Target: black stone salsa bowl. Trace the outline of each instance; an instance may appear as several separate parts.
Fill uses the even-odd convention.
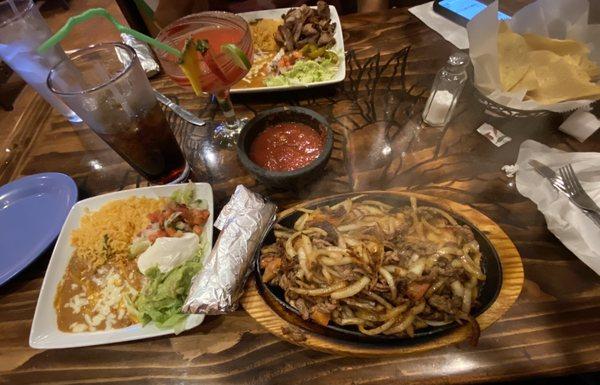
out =
[[[296,189],[300,188],[320,174],[325,167],[333,147],[333,133],[326,119],[314,111],[303,107],[287,106],[264,111],[258,114],[244,126],[238,139],[237,146],[237,154],[244,167],[249,171],[261,182],[271,187],[286,189]],[[305,167],[291,171],[273,171],[262,168],[253,162],[249,157],[250,146],[258,134],[268,127],[282,122],[294,122],[306,124],[317,131],[324,139],[323,148],[319,156]]]

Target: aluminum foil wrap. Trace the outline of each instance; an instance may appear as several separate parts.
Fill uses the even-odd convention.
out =
[[[148,78],[150,78],[156,75],[160,72],[160,67],[153,54],[149,46],[145,43],[139,40],[128,34],[122,33],[121,38],[124,43],[134,49],[140,61],[141,65],[145,72]],[[118,55],[118,49],[117,52]]]
[[[221,232],[210,254],[205,259],[203,269],[193,278],[191,287],[187,298],[183,306],[183,311],[187,313],[221,314],[233,311],[237,308],[237,303],[243,292],[246,279],[252,269],[252,262],[257,248],[276,217],[276,205],[265,201],[261,196],[251,191],[242,185],[238,185],[230,200],[224,207],[214,224]]]

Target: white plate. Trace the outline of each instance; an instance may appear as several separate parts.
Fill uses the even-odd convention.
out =
[[[339,53],[340,64],[337,73],[332,79],[324,81],[298,85],[278,86],[268,86],[247,88],[231,89],[231,94],[236,94],[249,93],[261,91],[283,91],[310,88],[342,82],[345,78],[346,73],[345,58],[345,52],[343,36],[341,24],[336,8],[329,4],[331,17],[331,21],[336,24],[334,36],[336,43],[332,49]],[[247,21],[263,18],[264,19],[278,19],[291,8],[280,8],[276,9],[248,12],[237,14]]]
[[[70,243],[70,233],[77,228],[86,208],[94,211],[99,209],[107,202],[136,196],[149,198],[168,197],[172,192],[185,186],[185,184],[178,185],[154,186],[109,193],[80,201],[72,207],[62,229],[55,246],[46,272],[36,307],[29,342],[32,348],[44,349],[89,346],[135,340],[165,335],[174,333],[173,329],[159,329],[151,323],[145,326],[138,324],[124,328],[105,331],[74,333],[63,332],[58,329],[56,312],[53,304],[58,285],[64,274],[74,250]],[[206,253],[210,253],[212,247],[213,219],[213,195],[211,186],[206,183],[196,183],[196,196],[207,202],[210,216],[204,229],[204,235],[208,241]],[[205,315],[190,315],[186,321],[185,330],[193,328],[201,324]]]

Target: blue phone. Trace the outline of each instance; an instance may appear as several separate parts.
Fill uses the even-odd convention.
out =
[[[435,0],[433,7],[435,12],[459,24],[464,26],[479,13],[485,9],[488,5],[476,0]],[[505,13],[499,11],[498,16],[498,20],[509,20],[511,17]]]

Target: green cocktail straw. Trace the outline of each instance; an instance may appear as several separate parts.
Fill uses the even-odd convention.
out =
[[[104,8],[92,8],[76,16],[70,17],[64,26],[51,37],[37,48],[37,52],[41,54],[43,53],[64,39],[74,26],[78,24],[86,21],[93,17],[98,16],[104,17],[113,23],[114,25],[120,32],[129,34],[140,40],[152,45],[159,49],[177,57],[177,58],[181,58],[182,54],[179,50],[148,36],[121,24]]]

